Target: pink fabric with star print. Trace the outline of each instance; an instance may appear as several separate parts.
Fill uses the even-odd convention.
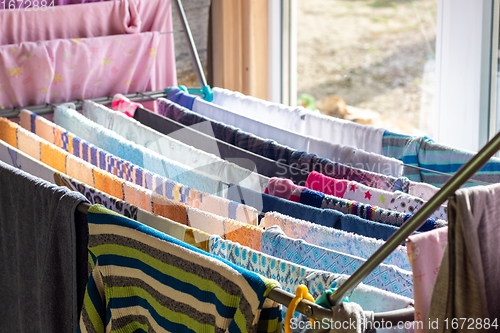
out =
[[[407,251],[413,273],[413,281],[415,308],[415,320],[424,322],[424,329],[427,322],[427,314],[429,309],[434,286],[444,253],[447,245],[448,227],[444,227],[437,229],[410,236],[407,245]],[[426,332],[418,325],[416,325],[415,332]]]
[[[341,180],[328,177],[315,171],[314,171],[309,174],[305,186],[309,189],[342,198],[344,197],[344,194],[348,188],[349,180]]]
[[[0,107],[9,108],[16,106],[22,106],[71,101],[72,100],[109,96],[119,92],[124,93],[146,91],[155,70],[155,59],[160,37],[159,32],[144,32],[146,33],[109,36],[79,39],[60,39],[0,46],[0,94],[3,96]]]

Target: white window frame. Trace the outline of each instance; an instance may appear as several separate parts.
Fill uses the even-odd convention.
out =
[[[434,118],[436,126],[434,133],[437,133],[435,140],[439,143],[469,151],[477,151],[497,132],[496,121],[496,88],[498,43],[498,0],[438,0],[437,34],[436,49],[436,109]]]

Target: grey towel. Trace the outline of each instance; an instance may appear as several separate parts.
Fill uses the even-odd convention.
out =
[[[75,246],[86,247],[85,223],[75,223],[74,212],[79,203],[87,200],[81,194],[49,183],[8,165],[0,161],[0,318],[0,332],[76,332],[78,317],[78,304],[77,281],[84,269],[78,268],[77,253],[81,255],[82,251]],[[79,235],[74,231],[79,229]]]
[[[472,329],[476,332],[498,331],[496,326],[485,325],[485,319],[489,318],[491,324],[495,319],[497,324],[500,311],[500,285],[497,280],[500,275],[500,259],[498,255],[498,241],[500,237],[500,225],[497,220],[500,213],[500,184],[486,186],[478,186],[457,191],[454,198],[450,199],[448,204],[449,212],[448,246],[444,255],[437,277],[428,314],[427,332],[437,332],[468,331]],[[458,329],[453,330],[452,322],[456,318],[466,318],[466,321],[458,319]]]

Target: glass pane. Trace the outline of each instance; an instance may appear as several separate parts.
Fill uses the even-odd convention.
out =
[[[299,104],[306,105],[312,109],[318,109],[323,113],[404,134],[433,136],[431,123],[435,85],[435,55],[437,0],[299,0],[298,4],[297,27],[297,85]]]

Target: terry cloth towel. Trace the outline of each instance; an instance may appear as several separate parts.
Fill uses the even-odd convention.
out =
[[[283,168],[282,164],[279,167],[280,174],[267,175],[284,177],[293,180],[295,184],[303,185],[307,176],[307,172],[317,171],[334,178],[343,179],[354,180],[367,185],[378,188],[391,191],[401,190],[407,194],[410,181],[405,177],[398,178],[387,176],[364,170],[360,170],[352,167],[331,161],[303,151],[298,151],[279,144],[271,140],[266,140],[230,126],[225,125],[193,112],[181,107],[170,101],[160,98],[157,102],[157,113],[188,126],[202,122],[209,121],[213,128],[213,132],[216,138],[235,145],[239,147],[283,163],[294,168]],[[297,168],[306,171],[305,175],[298,172]],[[138,117],[138,109],[134,117]],[[149,126],[155,126],[150,123]]]
[[[344,253],[359,257],[367,260],[385,242],[376,239],[355,234],[332,228],[325,227],[320,225],[294,218],[274,212],[269,212],[261,221],[261,227],[267,229],[273,226],[279,226],[287,237],[299,240],[303,240],[309,244]],[[409,271],[412,269],[409,262],[406,247],[399,246],[382,262],[387,265],[394,265],[402,269]]]
[[[273,226],[264,230],[261,240],[261,249],[263,253],[273,256],[315,269],[341,274],[350,275],[367,260],[345,253],[338,252],[310,244],[302,240],[298,240],[287,237],[278,226]],[[380,264],[375,271],[371,272],[362,282],[380,289],[411,298],[413,297],[413,288],[412,283],[413,277],[412,272],[401,269],[393,265]]]
[[[241,202],[253,207],[261,207],[258,210],[264,213],[275,211],[292,217],[325,226],[359,234],[368,237],[386,240],[395,232],[399,229],[394,226],[365,220],[353,215],[346,215],[334,210],[324,209],[317,208],[275,197],[262,193],[257,192],[231,184],[228,190],[228,199],[238,202]]]
[[[150,150],[140,146],[91,121],[73,109],[68,105],[63,105],[56,108],[54,115],[54,122],[67,130],[110,153],[152,172],[177,181],[183,184],[208,193],[218,193],[221,185],[219,180],[212,176],[196,170],[190,169],[189,167],[168,159]]]
[[[160,193],[169,199],[192,206],[192,204],[200,200],[201,195],[188,187],[182,185],[146,170],[111,154],[87,142],[40,116],[25,110],[21,110],[20,117],[22,126],[27,129],[81,159],[124,180],[128,181],[145,188]],[[203,194],[205,204],[200,204],[197,208],[232,219],[256,225],[258,214],[254,208],[232,202],[226,199],[207,194]],[[149,198],[132,196],[134,192],[141,191],[136,187],[125,184],[124,189],[128,194],[128,200],[134,200],[139,207],[149,210],[151,205]],[[80,168],[76,158],[67,156],[68,171],[80,172]],[[94,183],[92,172],[86,175],[86,180],[81,180],[87,183]],[[33,155],[39,150],[34,149]],[[32,147],[29,144],[25,146]]]
[[[210,235],[199,230],[191,228],[161,216],[155,215],[136,206],[122,200],[115,198],[84,183],[59,172],[0,140],[0,160],[12,166],[27,172],[37,177],[57,185],[66,187],[73,191],[79,192],[92,204],[99,204],[115,212],[147,225],[153,228],[201,249],[208,252],[208,238]],[[260,248],[260,236],[258,240]]]
[[[2,231],[0,235],[1,252],[0,287],[1,299],[0,312],[2,316],[0,331],[5,332],[23,331],[28,332],[75,332],[77,327],[79,312],[83,302],[87,269],[85,248],[88,240],[88,228],[84,216],[75,212],[77,205],[87,200],[81,194],[62,187],[56,186],[0,161],[0,227]]]
[[[0,118],[0,140],[10,140],[12,144],[21,150],[33,154],[31,156],[52,167],[58,171],[85,183],[114,197],[123,200],[143,209],[170,219],[182,224],[187,225],[187,213],[186,206],[181,202],[171,200],[152,191],[126,181],[124,181],[111,174],[73,156],[52,144],[27,131],[18,125],[4,118]],[[32,151],[42,151],[38,155]],[[20,140],[16,140],[16,136],[24,139]]]
[[[427,317],[433,291],[437,276],[447,244],[448,228],[443,228],[431,231],[415,235],[409,236],[409,241],[407,244],[408,254],[414,276],[413,284],[414,286],[415,312],[415,321],[425,323]],[[415,325],[415,332],[426,332],[426,330],[420,325]]]
[[[125,93],[139,91],[146,91],[151,84],[152,73],[156,73],[155,62],[156,51],[163,40],[158,32],[146,32],[139,34],[132,34],[73,39],[57,39],[0,46],[0,80],[4,98],[1,103],[5,108],[49,103],[63,102],[85,97],[90,98],[105,96],[119,92]]]
[[[143,225],[114,213],[94,204],[88,212],[89,232],[89,263],[92,268],[92,273],[88,281],[84,305],[80,321],[80,330],[102,332],[124,328],[176,332],[191,330],[200,332],[207,328],[214,331],[241,332],[276,332],[280,329],[278,304],[265,297],[274,288],[279,287],[278,283],[241,268],[227,261],[218,258]]]
[[[221,237],[251,248],[260,251],[260,244],[262,229],[258,227],[221,217],[217,215],[205,212],[195,208],[189,207],[187,211],[188,220],[187,225],[209,234],[221,236]]]
[[[399,159],[405,164],[428,169],[452,175],[456,173],[460,167],[473,157],[474,153],[461,150],[436,143],[432,140],[426,137],[412,137],[393,133],[386,131],[383,136],[382,144],[383,148],[383,155]],[[433,173],[405,166],[403,173],[411,180],[418,182],[424,182],[440,188],[452,177]],[[489,183],[495,183],[500,182],[500,159],[496,158],[491,158],[471,179],[477,180]],[[467,182],[462,186],[477,186],[477,183]]]
[[[500,274],[500,259],[498,255],[498,240],[500,236],[500,226],[497,218],[500,211],[500,207],[498,199],[500,194],[500,184],[462,189],[458,190],[449,201],[449,213],[448,244],[443,257],[434,288],[428,313],[428,319],[432,321],[438,320],[440,324],[448,317],[450,322],[454,318],[470,318],[482,324],[474,327],[474,331],[497,331],[497,327],[491,325],[489,329],[484,325],[488,317],[492,323],[498,324],[498,315],[500,311],[500,286],[497,281]],[[445,325],[441,325],[436,329],[428,329],[428,332],[451,332],[451,327],[445,329]]]
[[[82,0],[80,4],[52,7],[48,10],[24,11],[20,15],[19,11],[0,10],[0,45],[19,44],[26,42],[33,42],[60,39],[74,40],[75,44],[81,43],[82,39],[103,36],[120,39],[117,35],[130,34],[135,37],[144,32],[157,32],[172,31],[171,0],[125,1],[107,1],[89,4]],[[149,91],[177,85],[174,45],[174,38],[172,34],[161,35],[157,48],[144,54],[153,59],[155,70],[141,70],[151,73],[150,83],[142,90],[136,90],[130,89],[130,91]],[[111,62],[103,63],[103,67],[116,68],[116,60],[125,60],[131,62],[137,50],[126,48],[130,52],[119,54],[119,58]],[[93,60],[91,56],[104,50],[96,50],[95,45],[91,45],[86,53],[89,61]],[[75,57],[71,56],[65,57],[64,63],[67,64]],[[106,82],[91,82],[92,85],[107,84]],[[85,20],[75,20],[75,17],[85,17]],[[123,39],[122,46],[128,46]],[[105,96],[104,92],[95,97]],[[16,2],[17,9],[21,3]],[[111,77],[116,75],[112,70]],[[102,56],[101,61],[108,58]],[[21,4],[29,5],[28,1]],[[72,62],[69,66],[76,64]]]
[[[368,220],[384,223],[396,226],[401,226],[414,214],[402,213],[385,209],[367,204],[357,202],[328,195],[325,195],[321,203],[320,208],[337,210],[345,214],[352,214]],[[432,218],[428,218],[418,230],[419,232],[427,231],[447,226],[447,221]],[[304,190],[301,195],[301,199],[308,196],[311,190]]]
[[[381,154],[382,150],[382,137],[384,130],[351,122],[344,120],[319,114],[306,109],[302,107],[288,107],[281,104],[266,101],[236,92],[220,88],[213,88],[214,96],[213,103],[224,107],[235,113],[242,114],[263,121],[271,122],[278,127],[306,135],[316,137],[325,141],[341,144],[347,146],[353,146],[364,150],[370,152]]]
[[[306,285],[311,295],[316,299],[336,282],[338,287],[347,280],[348,276],[324,271],[316,270],[303,266],[262,253],[221,238],[218,236],[211,236],[209,244],[210,252],[239,266],[269,278],[277,280],[285,291],[295,293],[296,288],[301,284]],[[354,289],[349,297],[350,301],[358,303],[366,311],[382,312],[405,308],[414,302],[408,298],[375,288],[371,286],[360,283]],[[306,321],[309,318],[301,318],[300,313],[294,311],[294,319]],[[282,311],[284,318],[287,308],[283,306]]]
[[[117,111],[114,111],[100,104],[90,101],[84,101],[83,106],[83,115],[98,124],[113,131],[124,138],[155,152],[164,157],[175,161],[191,168],[216,177],[225,183],[236,183],[246,187],[251,188],[257,191],[264,191],[267,180],[260,175],[247,169],[242,168],[234,164],[219,158],[220,154],[210,154],[185,144],[174,137],[190,135],[189,131],[180,131],[168,136],[162,134]]]
[[[250,169],[257,168],[259,174],[269,177],[275,176],[279,174],[283,177],[300,180],[306,178],[306,173],[296,170],[292,172],[291,168],[285,164],[281,163],[276,163],[274,160],[253,152],[236,145],[234,140],[227,142],[221,139],[221,136],[217,136],[215,131],[218,127],[220,133],[225,130],[234,134],[241,134],[244,145],[261,146],[269,143],[276,147],[280,146],[270,140],[264,140],[252,135],[244,135],[237,129],[218,123],[211,122],[203,119],[199,122],[186,125],[171,119],[142,108],[137,108],[133,118],[151,128],[166,135],[173,136],[177,133],[188,133],[188,135],[175,136],[175,138],[184,143],[209,153],[216,154],[225,160],[228,160],[244,168]],[[181,107],[167,100],[164,100],[163,106],[174,109],[181,108]],[[165,110],[162,107],[159,112]]]
[[[354,165],[359,168],[375,171],[383,168],[386,174],[401,176],[402,172],[402,165],[400,161],[377,154],[362,151],[355,157],[356,148],[346,146],[338,141],[323,138],[317,131],[313,133],[305,133],[294,126],[288,127],[281,123],[291,120],[298,120],[299,126],[311,119],[301,119],[310,115],[306,114],[283,113],[276,118],[269,121],[269,117],[272,113],[265,112],[257,115],[252,112],[240,112],[211,103],[199,98],[194,98],[191,103],[186,103],[180,96],[189,95],[177,88],[169,90],[168,98],[210,119],[239,127],[243,130],[261,137],[271,139],[289,147],[310,152],[337,162]],[[347,127],[355,127],[360,125],[350,126],[350,122],[346,122]],[[378,130],[380,137],[383,131]],[[183,99],[189,100],[188,96]]]

